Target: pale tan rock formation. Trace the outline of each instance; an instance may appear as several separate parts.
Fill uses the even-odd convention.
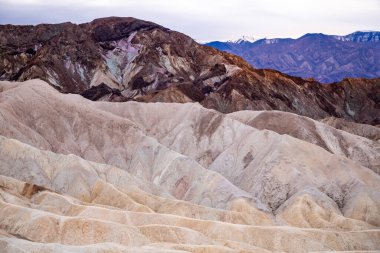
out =
[[[128,102],[124,103],[92,102],[77,95],[61,94],[42,81],[33,80],[23,83],[0,82],[0,249],[4,252],[272,252],[374,251],[380,249],[380,177],[376,172],[378,149],[375,142],[296,115],[277,112],[242,112],[226,115],[204,108],[198,104],[177,104]],[[291,125],[297,123],[305,126],[302,133]],[[357,153],[349,151],[356,148]]]
[[[280,134],[286,134],[319,146],[334,154],[341,155],[357,162],[366,167],[370,168],[377,173],[380,174],[380,144],[376,139],[378,134],[380,136],[380,129],[376,127],[369,125],[347,122],[342,119],[327,119],[321,122],[331,122],[326,125],[312,119],[294,114],[278,111],[240,111],[234,113],[228,114],[233,118],[258,129],[275,131]]]
[[[367,138],[376,141],[380,142],[380,131],[379,124],[377,127],[375,126],[370,125],[366,124],[361,124],[345,120],[341,118],[332,117],[328,117],[328,118],[323,119],[320,121],[335,128]]]

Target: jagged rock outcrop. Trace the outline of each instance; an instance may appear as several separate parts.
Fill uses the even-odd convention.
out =
[[[95,86],[92,87],[80,93],[80,95],[81,95],[86,98],[94,101],[98,101],[103,100],[113,102],[122,102],[127,101],[127,97],[126,99],[121,93],[119,89],[111,88],[107,85],[103,83],[102,84]]]
[[[226,114],[207,109],[196,103],[141,103],[132,101],[124,103],[94,102],[74,94],[61,94],[43,81],[31,80],[23,83],[0,82],[0,249],[4,252],[87,252],[260,252],[361,251],[377,250],[380,246],[380,177],[377,170],[378,142],[340,130],[308,118],[281,112],[255,112],[249,111]],[[304,125],[304,133],[291,125],[295,123]],[[337,139],[328,139],[333,134]],[[350,147],[358,152],[350,152]]]
[[[276,71],[254,69],[239,57],[197,43],[187,36],[152,23],[131,18],[114,18],[96,19],[92,22],[78,25],[70,23],[52,25],[24,26],[0,26],[0,80],[24,80],[39,78],[48,82],[63,93],[81,93],[96,100],[123,101],[127,100],[173,102],[198,102],[207,107],[226,113],[241,110],[278,110],[290,112],[316,119],[321,119],[333,116],[355,122],[376,125],[380,123],[380,79],[346,79],[341,82],[323,86],[317,82],[289,76]]]

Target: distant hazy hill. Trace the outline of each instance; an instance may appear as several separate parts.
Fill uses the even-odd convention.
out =
[[[291,75],[307,78],[311,77],[322,82],[335,82],[347,77],[359,77],[372,78],[380,76],[380,32],[357,32],[344,36],[339,36],[319,34],[307,34],[297,39],[263,39],[252,42],[253,41],[241,40],[224,42],[216,41],[206,44],[221,50],[226,51],[241,56],[256,68],[269,68],[278,70]]]

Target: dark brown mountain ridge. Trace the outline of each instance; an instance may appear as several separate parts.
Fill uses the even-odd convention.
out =
[[[0,80],[15,80],[19,81],[37,78],[44,80],[63,93],[81,93],[93,100],[123,101],[134,100],[149,102],[198,102],[206,107],[227,113],[240,110],[278,110],[291,112],[317,119],[321,119],[332,116],[357,122],[375,125],[380,124],[380,79],[345,79],[341,82],[323,85],[315,81],[290,76],[277,71],[265,69],[254,69],[240,57],[197,43],[188,36],[153,23],[132,18],[111,17],[99,19],[79,25],[70,23],[54,24],[43,24],[35,26],[22,26],[4,25],[0,26]]]

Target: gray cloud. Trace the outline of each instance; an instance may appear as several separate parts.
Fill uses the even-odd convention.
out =
[[[256,37],[297,37],[309,32],[321,32],[329,34],[346,34],[358,30],[375,30],[380,28],[380,19],[378,15],[380,11],[380,0],[374,0],[269,0],[221,0],[217,1],[203,0],[182,1],[166,0],[157,1],[153,0],[129,0],[125,1],[119,0],[102,0],[84,1],[62,0],[58,3],[41,0],[0,0],[0,23],[23,24],[54,23],[70,21],[77,23],[87,22],[99,17],[112,16],[130,16],[155,22],[172,29],[185,33],[196,39],[201,41],[234,39],[242,35],[248,35]]]

